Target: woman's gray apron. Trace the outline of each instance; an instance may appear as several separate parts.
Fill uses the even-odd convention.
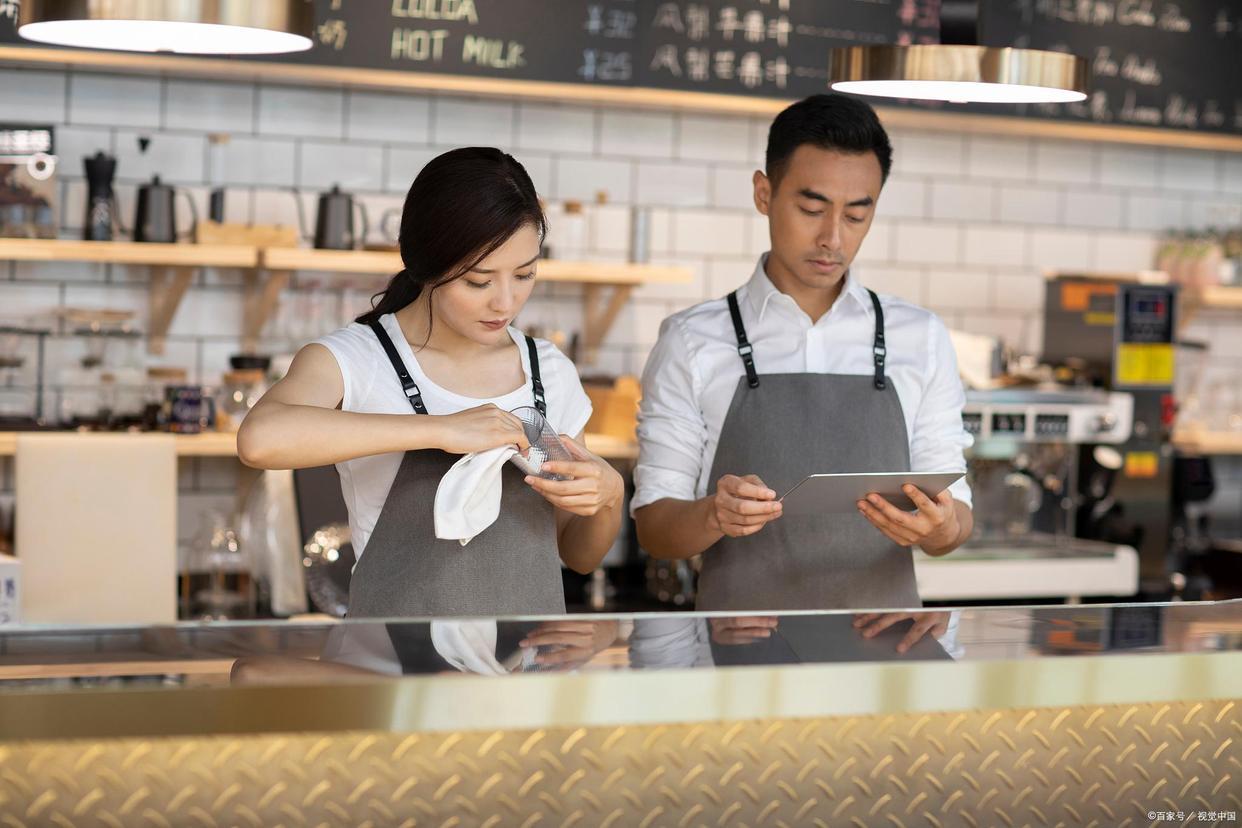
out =
[[[504,464],[501,508],[497,521],[463,547],[457,540],[443,540],[435,537],[433,503],[440,480],[459,457],[437,449],[406,451],[375,527],[351,577],[348,617],[430,617],[564,614],[565,607],[553,506],[524,482],[524,475],[510,464]],[[384,328],[376,321],[371,326],[389,358],[416,415],[427,415],[421,395]],[[537,409],[546,415],[546,405],[534,340],[527,336],[531,380]]]
[[[727,298],[746,376],[740,378],[724,423],[711,470],[711,487],[725,474],[757,475],[780,496],[810,473],[902,472],[910,469],[907,433],[900,399],[884,373],[885,349],[883,312],[876,293],[869,291],[875,312],[874,376],[804,373],[763,375],[761,384],[734,293]],[[859,513],[781,517],[751,536],[721,539],[703,554],[697,601],[698,610],[750,611],[851,608],[908,608],[921,606],[914,575],[912,551],[889,540]]]

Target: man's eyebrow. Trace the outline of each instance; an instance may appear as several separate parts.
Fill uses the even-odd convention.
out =
[[[799,195],[804,198],[831,204],[832,200],[826,196],[813,190],[806,188],[799,190]],[[874,198],[868,196],[850,202],[845,206],[850,207],[866,207],[874,205]]]

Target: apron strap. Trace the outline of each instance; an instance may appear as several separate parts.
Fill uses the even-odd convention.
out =
[[[753,358],[753,348],[748,341],[735,291],[727,295],[727,301],[738,345],[738,352],[742,359],[746,372],[749,387],[755,388],[760,385]],[[878,390],[884,390],[888,387],[885,375],[885,366],[887,351],[886,347],[884,315],[879,297],[874,291],[868,289],[876,317],[873,347],[874,365],[874,387]]]
[[[533,395],[536,408],[543,417],[547,416],[545,393],[541,378],[536,341],[530,336],[526,334],[525,338],[528,350]]]
[[[884,369],[886,357],[885,332],[884,318],[880,300],[877,294],[873,290],[867,289],[875,311],[876,319],[873,349],[874,359],[874,385],[877,390],[884,390],[887,386]]]
[[[429,413],[423,403],[420,390],[408,372],[396,349],[394,344],[379,321],[371,321],[369,325],[379,340],[399,378],[404,392],[416,413],[425,415]]]
[[[748,382],[749,388],[757,388],[760,384],[753,357],[753,348],[749,343],[742,319],[735,291],[728,294],[727,301],[738,345],[737,350],[743,362]]]

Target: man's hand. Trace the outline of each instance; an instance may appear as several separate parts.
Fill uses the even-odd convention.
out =
[[[906,485],[902,489],[919,510],[914,513],[905,512],[875,493],[860,501],[857,505],[861,514],[891,540],[903,547],[918,546],[927,550],[940,550],[956,545],[961,534],[961,527],[952,495],[946,490],[940,493],[933,502],[914,485]]]
[[[776,498],[776,493],[765,485],[759,477],[753,474],[742,477],[734,475],[725,475],[719,479],[712,501],[709,522],[710,528],[728,537],[740,537],[756,533],[768,523],[780,517],[782,513],[782,505]]]
[[[860,613],[855,616],[853,627],[860,630],[864,638],[872,638],[880,632],[895,624],[908,619],[914,619],[912,627],[897,646],[897,652],[904,653],[929,632],[936,638],[944,636],[947,632],[951,612],[919,612],[917,613]]]
[[[778,618],[774,616],[747,616],[743,617],[714,617],[709,620],[712,641],[717,644],[726,645],[735,645],[748,644],[769,638],[777,626]]]

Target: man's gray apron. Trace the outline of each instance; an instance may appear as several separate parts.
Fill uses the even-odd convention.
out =
[[[734,293],[727,299],[746,376],[739,378],[721,433],[710,476],[712,487],[724,474],[758,475],[779,497],[810,473],[908,472],[910,465],[907,433],[900,399],[884,373],[885,349],[883,312],[876,293],[869,291],[875,311],[874,376],[805,373],[764,375],[760,381]],[[911,550],[897,546],[856,511],[848,514],[780,517],[751,536],[721,539],[703,554],[697,601],[697,609],[749,611],[852,608],[904,608],[920,606]]]
[[[564,614],[565,607],[553,506],[524,482],[524,475],[509,463],[503,467],[501,508],[498,520],[463,547],[457,540],[442,540],[435,537],[433,505],[440,479],[460,457],[434,448],[406,452],[375,526],[350,580],[349,617],[430,617]],[[428,414],[419,391],[387,333],[378,322],[371,325],[393,366],[416,415]],[[531,379],[537,409],[547,414],[535,342],[527,336]]]

